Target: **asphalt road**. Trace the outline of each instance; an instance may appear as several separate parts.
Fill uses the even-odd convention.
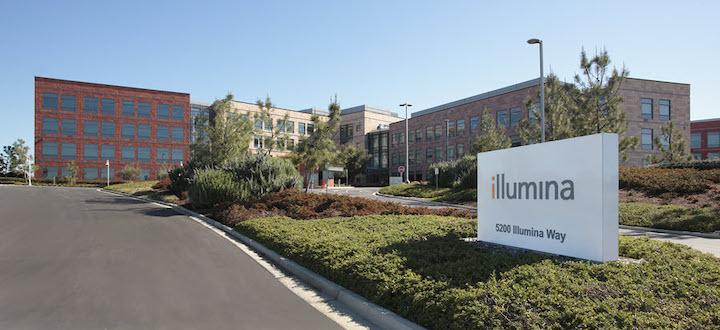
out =
[[[230,243],[197,223],[169,209],[88,189],[0,186],[0,329],[337,329],[338,325],[290,291],[253,260]]]

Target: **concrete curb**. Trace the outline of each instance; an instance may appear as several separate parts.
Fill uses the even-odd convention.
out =
[[[711,239],[720,239],[720,233],[706,233],[683,231],[679,231],[663,229],[650,228],[644,227],[640,227],[624,225],[619,225],[619,228],[624,229],[631,230],[635,230],[645,232],[663,233],[668,234],[679,235],[692,236]]]
[[[248,246],[280,268],[291,274],[320,291],[325,295],[342,303],[351,311],[359,316],[364,318],[380,328],[385,329],[426,329],[388,310],[369,301],[363,297],[286,258],[256,241],[211,218],[172,203],[154,200],[141,196],[135,196],[125,193],[100,188],[102,191],[153,203],[165,205],[180,213],[199,219],[207,224],[220,230]]]
[[[465,209],[473,211],[476,211],[476,208],[474,207],[458,204],[449,203],[443,202],[432,201],[420,198],[413,197],[399,196],[385,194],[377,192],[373,195],[389,198],[407,200],[426,203],[431,206],[443,206],[453,208],[458,208]]]

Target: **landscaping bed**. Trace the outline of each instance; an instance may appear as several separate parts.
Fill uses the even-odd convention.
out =
[[[643,260],[638,263],[613,262],[602,264],[497,247],[481,247],[463,242],[459,238],[475,236],[475,220],[433,216],[394,216],[370,216],[299,221],[283,217],[262,218],[240,222],[234,228],[268,247],[366,298],[426,327],[435,329],[500,328],[709,328],[720,326],[720,260],[680,245],[651,241],[644,238],[620,237],[620,256]]]
[[[155,180],[141,181],[129,182],[114,184],[106,187],[107,190],[117,191],[133,195],[134,196],[144,196],[154,200],[172,203],[187,206],[187,200],[178,198],[175,194],[171,193],[167,188],[168,183],[166,179],[164,179],[159,181]]]
[[[364,198],[327,194],[306,193],[292,188],[281,192],[269,194],[261,198],[243,202],[221,205],[205,212],[227,225],[231,226],[239,222],[256,218],[278,216],[285,216],[296,219],[313,219],[333,217],[344,217],[370,215],[375,214],[382,215],[391,214],[400,215],[404,214],[417,215],[438,215],[470,218],[474,217],[474,212],[449,208],[434,209],[422,207],[408,207],[395,203],[378,201]]]
[[[441,188],[435,189],[433,185],[415,182],[414,182],[407,184],[400,184],[384,187],[378,192],[385,194],[397,196],[425,198],[435,201],[458,203],[475,202],[477,198],[476,189],[448,188]]]
[[[693,208],[676,205],[659,205],[647,203],[620,203],[619,208],[619,223],[623,225],[636,226],[651,228],[686,231],[709,233],[720,231],[720,208]]]

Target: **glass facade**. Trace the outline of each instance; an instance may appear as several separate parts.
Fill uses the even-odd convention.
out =
[[[652,119],[653,117],[653,99],[649,98],[642,98],[641,101],[641,114],[643,119]]]
[[[61,122],[61,130],[62,130],[61,134],[65,136],[74,136],[76,133],[76,121],[73,119],[62,119]]]

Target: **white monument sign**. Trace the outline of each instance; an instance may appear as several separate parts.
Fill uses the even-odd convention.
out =
[[[618,259],[618,135],[603,133],[593,135],[482,153],[477,154],[478,170],[478,239],[482,241],[598,261],[610,261]]]

